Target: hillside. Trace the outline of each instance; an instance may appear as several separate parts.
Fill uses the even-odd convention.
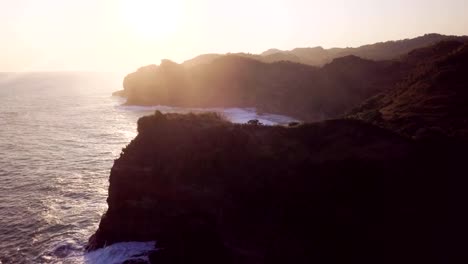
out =
[[[408,63],[414,65],[407,78],[395,88],[384,92],[370,99],[351,112],[351,117],[361,119],[391,129],[407,136],[420,137],[433,137],[443,135],[451,137],[468,139],[468,81],[468,44],[454,41],[440,43],[434,46],[412,52],[404,59]]]

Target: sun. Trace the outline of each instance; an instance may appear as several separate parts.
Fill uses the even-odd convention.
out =
[[[182,18],[183,8],[183,0],[120,0],[120,4],[121,14],[125,24],[134,32],[143,37],[151,39],[159,39],[168,37],[176,32]]]

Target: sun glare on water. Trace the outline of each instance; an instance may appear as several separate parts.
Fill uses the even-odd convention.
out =
[[[182,0],[121,0],[121,5],[120,5],[122,17],[128,27],[133,31],[142,37],[152,39],[159,39],[169,37],[170,35],[175,33],[179,25],[182,15],[184,6]]]

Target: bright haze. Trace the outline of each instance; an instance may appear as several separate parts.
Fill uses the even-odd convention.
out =
[[[356,46],[382,41],[409,38],[432,32],[451,35],[468,35],[468,2],[464,0],[326,0],[239,0],[235,1],[213,0],[86,0],[74,1],[52,0],[16,0],[12,1],[0,1],[0,28],[2,47],[0,51],[0,71],[130,71],[140,66],[159,62],[163,57],[179,62],[203,53],[249,52],[258,53],[270,48],[291,49],[298,47],[321,46],[326,48]]]

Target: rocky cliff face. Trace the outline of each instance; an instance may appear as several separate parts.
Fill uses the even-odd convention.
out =
[[[385,130],[354,120],[339,120],[289,127],[271,127],[259,125],[234,125],[213,114],[194,115],[162,114],[157,112],[152,116],[143,117],[138,122],[138,135],[123,151],[111,170],[108,202],[109,208],[103,217],[96,233],[90,240],[89,249],[94,249],[117,242],[157,240],[160,250],[150,256],[153,263],[414,263],[445,263],[457,255],[452,245],[456,238],[452,233],[462,223],[459,211],[454,209],[465,200],[460,191],[462,173],[455,164],[460,164],[453,148],[445,146],[431,152],[429,145],[422,149],[416,143]]]

